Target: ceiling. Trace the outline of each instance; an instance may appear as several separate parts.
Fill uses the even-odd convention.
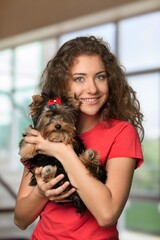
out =
[[[141,1],[137,0],[78,0],[0,0],[0,39],[3,39],[37,29],[58,23],[84,16],[113,8],[122,5],[134,2],[134,3]]]

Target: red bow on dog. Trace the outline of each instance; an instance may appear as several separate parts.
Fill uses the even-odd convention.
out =
[[[48,106],[51,106],[55,104],[61,104],[62,102],[60,97],[55,98],[57,99],[52,99],[48,100],[48,104],[47,102]]]

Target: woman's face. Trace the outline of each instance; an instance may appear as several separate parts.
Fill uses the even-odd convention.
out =
[[[101,108],[107,100],[108,98],[109,93],[108,82],[106,73],[104,65],[99,55],[81,55],[75,59],[70,69],[71,77],[69,80],[70,86],[70,90],[74,93],[76,97],[81,103],[80,108],[81,112],[87,115],[93,116],[98,114]]]

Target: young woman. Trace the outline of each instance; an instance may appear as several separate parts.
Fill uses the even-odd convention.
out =
[[[44,72],[41,84],[41,92],[50,95],[53,93],[57,93],[64,89],[72,91],[81,103],[77,124],[77,130],[86,147],[91,148],[99,152],[101,162],[108,172],[107,182],[104,184],[90,175],[70,145],[50,142],[42,137],[39,132],[34,129],[30,130],[30,136],[25,137],[26,142],[36,145],[40,153],[56,157],[61,163],[65,169],[69,177],[70,182],[65,182],[61,187],[54,189],[51,188],[65,176],[59,175],[48,183],[44,183],[41,177],[41,168],[36,169],[37,186],[33,187],[29,186],[30,174],[25,166],[17,200],[15,210],[15,223],[20,229],[25,229],[40,216],[40,218],[30,239],[47,240],[55,239],[59,240],[68,239],[103,240],[111,239],[118,240],[117,222],[129,196],[134,170],[142,164],[143,158],[140,141],[142,141],[144,134],[142,123],[143,115],[140,111],[140,106],[134,90],[129,86],[124,73],[116,58],[110,51],[108,45],[100,39],[91,36],[89,37],[79,37],[65,43],[59,50],[56,55],[48,64]],[[59,204],[61,202],[67,202],[66,198],[74,192],[76,190],[88,209],[82,216],[76,212],[71,203]],[[69,192],[63,193],[70,183],[74,186]]]

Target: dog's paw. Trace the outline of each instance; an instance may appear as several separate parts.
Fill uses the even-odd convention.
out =
[[[41,175],[45,183],[46,182],[47,182],[54,178],[56,174],[57,168],[56,166],[48,165],[44,167],[43,167]]]
[[[85,153],[86,153],[87,157],[91,160],[93,160],[95,156],[95,151],[94,151],[91,149],[87,149]]]
[[[20,149],[18,154],[20,155],[23,160],[26,160],[34,157],[37,153],[35,147],[35,145],[33,144],[25,143],[27,144],[23,144]]]
[[[87,149],[85,152],[86,157],[90,160],[92,161],[97,157],[97,153],[93,150],[91,149]]]
[[[88,149],[81,153],[79,157],[80,159],[84,164],[84,165],[88,166],[87,165],[91,163],[93,164],[97,164],[95,165],[99,164],[99,154],[95,151],[92,149]]]

